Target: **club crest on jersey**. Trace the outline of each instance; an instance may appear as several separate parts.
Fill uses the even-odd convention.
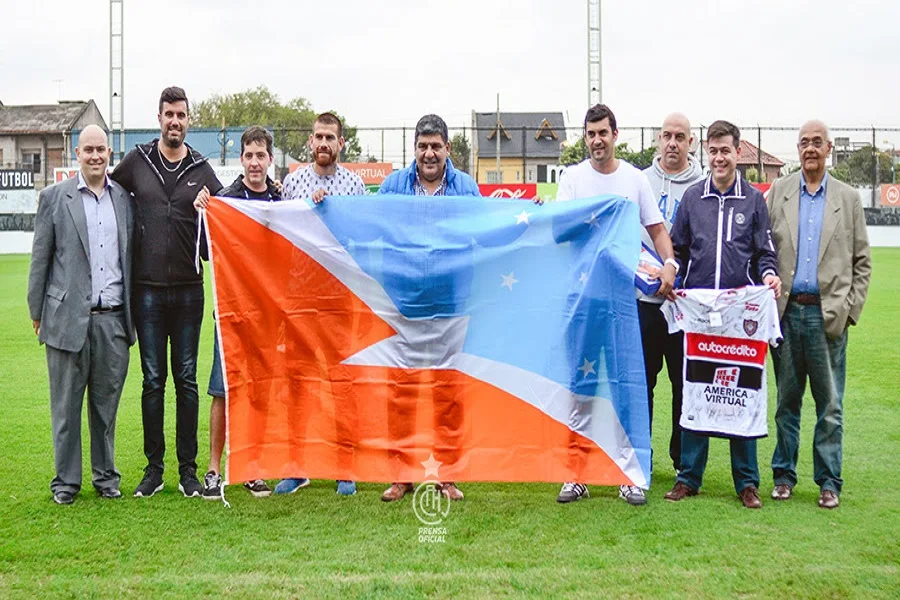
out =
[[[727,368],[719,368],[715,370],[713,383],[717,386],[728,388],[736,388],[740,370],[738,367],[729,367]]]
[[[745,333],[749,336],[753,336],[756,332],[758,328],[758,322],[750,319],[743,319],[743,328]]]
[[[742,213],[737,213],[735,216],[735,222],[739,225],[741,225],[745,223],[745,215]]]

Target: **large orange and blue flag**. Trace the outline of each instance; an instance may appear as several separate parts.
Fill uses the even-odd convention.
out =
[[[300,476],[365,481],[421,481],[424,460],[438,461],[440,478],[447,481],[580,481],[584,483],[650,485],[649,415],[633,280],[641,245],[637,205],[615,196],[538,206],[515,200],[381,196],[376,197],[331,197],[319,205],[303,202],[260,203],[224,198],[211,200],[206,216],[227,393],[227,481]]]

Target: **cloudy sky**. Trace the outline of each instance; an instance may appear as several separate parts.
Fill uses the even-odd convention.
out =
[[[336,109],[358,126],[412,126],[420,115],[436,111],[452,126],[468,124],[471,110],[493,111],[499,91],[502,110],[562,110],[577,125],[586,109],[586,0],[417,0],[386,1],[341,0],[332,2],[203,0],[179,2],[125,2],[125,127],[155,126],[159,90],[170,84],[182,85],[195,102],[215,93],[229,93],[264,84],[285,100],[302,95],[317,109]],[[668,111],[682,110],[697,124],[724,117],[741,125],[795,126],[814,115],[836,126],[900,125],[900,3],[890,0],[758,0],[754,2],[604,0],[603,5],[603,99],[616,111],[620,125],[656,125]],[[0,101],[6,104],[47,103],[61,99],[95,99],[107,117],[109,108],[109,6],[106,0],[4,2],[4,34],[0,39]]]

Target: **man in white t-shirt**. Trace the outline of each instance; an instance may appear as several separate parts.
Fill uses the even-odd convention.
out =
[[[584,122],[584,139],[591,156],[578,164],[567,168],[562,175],[556,201],[565,201],[611,194],[620,196],[638,204],[641,223],[652,241],[656,252],[664,263],[663,269],[652,279],[659,279],[661,284],[657,292],[659,296],[666,296],[672,288],[678,267],[674,259],[673,247],[655,197],[649,182],[642,172],[627,162],[615,157],[615,149],[618,133],[615,115],[606,105],[598,104],[588,109]],[[589,496],[586,486],[578,482],[566,482],[556,500],[565,503]],[[620,486],[619,497],[633,505],[646,504],[646,496],[641,488],[634,486]],[[574,408],[570,427],[575,431],[590,417],[580,413],[591,410],[587,405],[578,405]]]

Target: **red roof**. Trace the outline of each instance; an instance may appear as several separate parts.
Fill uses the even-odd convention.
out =
[[[738,160],[737,165],[759,166],[759,149],[754,145],[746,140],[741,140],[740,144],[741,148],[741,155]],[[782,167],[786,164],[776,157],[762,150],[763,166],[773,166]],[[705,141],[703,142],[704,150],[707,146]]]

